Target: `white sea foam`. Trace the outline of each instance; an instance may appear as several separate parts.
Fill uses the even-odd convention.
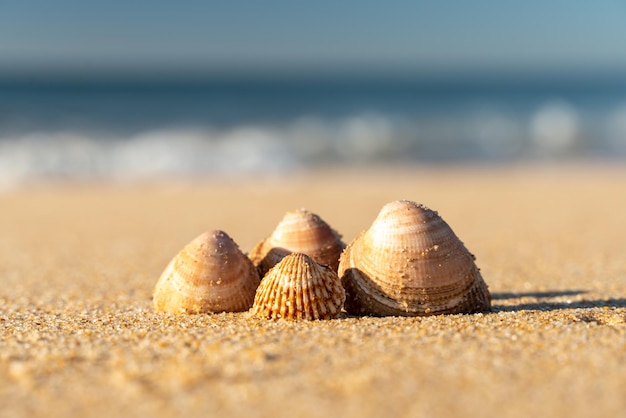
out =
[[[614,155],[626,156],[626,102],[609,114],[606,124],[607,134],[607,140],[610,152]]]
[[[574,146],[579,137],[579,119],[576,111],[570,104],[560,101],[553,101],[546,104],[537,110],[530,123],[530,132],[535,151],[537,155],[554,155],[566,152]]]
[[[216,173],[236,174],[286,167],[293,163],[293,157],[281,145],[283,139],[262,128],[244,128],[225,132],[215,132],[204,129],[176,129],[148,131],[129,137],[105,137],[95,134],[82,134],[63,132],[43,134],[38,133],[0,139],[0,177],[4,185],[41,177],[60,178],[85,177],[89,178],[138,179],[171,176],[191,176]]]
[[[543,103],[526,117],[500,110],[476,111],[472,112],[394,117],[375,113],[367,113],[332,119],[310,116],[279,123],[240,124],[229,127],[199,126],[175,126],[146,129],[130,134],[116,134],[104,131],[56,130],[50,128],[44,131],[0,132],[0,188],[9,188],[33,179],[111,179],[120,181],[170,177],[187,177],[219,175],[250,175],[269,172],[280,172],[321,164],[345,164],[369,162],[404,162],[465,160],[478,161],[544,157],[557,158],[571,155],[575,144],[586,139],[583,134],[586,121],[571,104],[559,101]],[[626,153],[626,107],[622,106],[611,110],[603,120],[604,143],[613,151],[622,155]]]

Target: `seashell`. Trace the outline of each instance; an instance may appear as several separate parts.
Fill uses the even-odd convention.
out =
[[[410,201],[400,200],[385,205],[369,229],[363,232],[350,243],[341,257],[338,273],[346,290],[345,308],[349,313],[358,314],[412,316],[450,313],[468,313],[489,310],[491,301],[489,292],[474,261],[475,257],[470,253],[445,221],[434,211]]]
[[[288,211],[270,236],[257,244],[248,255],[257,268],[261,277],[288,254],[294,252],[304,253],[311,257],[316,263],[328,265],[336,272],[339,264],[339,258],[346,245],[341,241],[341,236],[317,215],[305,209]]]
[[[286,256],[268,272],[262,280],[257,290],[252,309],[254,315],[265,318],[304,319],[308,320],[329,319],[338,317],[345,299],[345,293],[338,276],[329,266],[317,264],[311,257],[301,253],[291,253]]]
[[[185,246],[171,261],[162,274],[155,287],[153,298],[153,305],[156,310],[173,313],[200,313],[233,312],[248,310],[252,304],[260,279],[251,261],[240,250],[235,242],[224,231],[214,230],[203,233]]]

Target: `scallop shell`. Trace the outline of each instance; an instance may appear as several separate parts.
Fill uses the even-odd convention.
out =
[[[288,254],[294,252],[305,253],[318,263],[328,265],[336,272],[339,264],[339,258],[346,245],[341,241],[341,236],[317,215],[305,209],[288,211],[270,236],[257,244],[250,252],[249,256],[257,268],[261,277]]]
[[[338,276],[330,267],[316,263],[311,257],[301,253],[291,253],[285,257],[268,272],[261,282],[257,290],[252,311],[255,316],[266,318],[303,319],[309,320],[331,319],[339,316],[345,297],[345,293]]]
[[[240,250],[235,242],[224,231],[214,230],[203,233],[188,244],[170,262],[162,274],[156,285],[153,297],[153,305],[156,310],[173,313],[195,313],[234,312],[248,310],[252,304],[260,280],[257,272],[250,260]]]
[[[350,243],[342,255],[339,268],[339,275],[346,290],[346,301],[345,308],[349,313],[360,314],[412,316],[485,311],[490,310],[491,296],[474,261],[475,257],[469,252],[447,224],[436,212],[414,202],[399,200],[385,205],[369,229],[363,232]]]

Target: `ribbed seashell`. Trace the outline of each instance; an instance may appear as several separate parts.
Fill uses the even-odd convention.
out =
[[[406,316],[431,315],[447,313],[467,313],[490,310],[491,296],[474,261],[475,257],[470,253],[448,225],[436,212],[414,202],[399,200],[385,205],[369,229],[363,232],[350,243],[342,255],[338,272],[346,291],[345,311],[355,314]]]
[[[257,290],[252,310],[254,316],[273,319],[282,318],[291,320],[296,319],[314,320],[335,318],[339,316],[345,299],[345,293],[338,276],[329,266],[317,264],[311,257],[301,253],[291,253],[285,257],[268,272],[262,280]]]
[[[223,231],[215,230],[203,233],[188,244],[172,259],[162,274],[155,287],[153,298],[153,305],[156,310],[173,313],[208,313],[245,311],[251,307],[260,280],[257,271],[246,255],[242,253],[236,243]]]
[[[318,263],[328,265],[336,272],[339,264],[339,258],[346,245],[341,241],[341,236],[317,215],[305,209],[288,211],[270,236],[257,244],[248,255],[257,268],[261,277],[288,254],[294,252],[305,253]]]

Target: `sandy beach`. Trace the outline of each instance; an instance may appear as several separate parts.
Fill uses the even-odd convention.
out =
[[[351,168],[252,178],[117,184],[33,184],[0,195],[0,417],[45,416],[242,416],[249,417],[394,416],[398,417],[491,415],[506,417],[539,416],[573,417],[625,415],[626,407],[626,166],[543,165],[503,167]],[[177,316],[153,311],[150,298],[156,281],[170,259],[189,241],[208,229],[224,229],[245,252],[270,233],[287,210],[304,207],[320,215],[349,241],[369,226],[385,203],[400,198],[414,200],[438,211],[474,255],[493,296],[493,313],[409,318],[342,317],[336,320],[307,322],[263,321],[242,313]]]

